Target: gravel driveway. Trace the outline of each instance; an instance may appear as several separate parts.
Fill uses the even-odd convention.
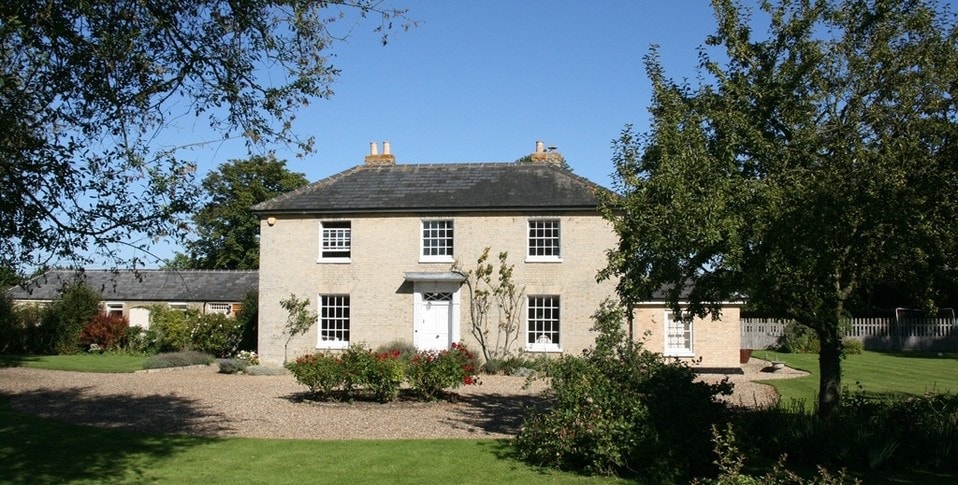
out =
[[[0,368],[0,392],[10,397],[11,406],[18,411],[77,424],[150,432],[207,436],[310,439],[501,438],[513,436],[519,427],[524,406],[543,406],[545,384],[539,380],[529,389],[523,389],[524,378],[503,376],[482,376],[482,384],[459,388],[457,402],[326,403],[304,400],[305,387],[298,385],[291,375],[257,376],[219,374],[215,365],[157,372],[140,372],[129,374],[101,374],[18,368]],[[766,362],[753,359],[745,368],[745,374],[729,376],[736,388],[730,402],[746,406],[767,405],[775,401],[775,391],[769,386],[751,382],[756,379],[793,377],[805,374],[788,368],[772,373],[762,372]],[[702,379],[718,380],[726,376],[708,375]]]

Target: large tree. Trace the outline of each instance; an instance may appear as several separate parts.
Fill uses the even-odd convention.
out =
[[[958,36],[953,16],[935,4],[917,0],[789,0],[760,6],[769,26],[767,32],[757,40],[749,13],[731,0],[712,0],[719,27],[700,54],[700,81],[694,86],[667,78],[654,49],[645,61],[654,90],[650,132],[638,136],[628,126],[614,144],[615,184],[620,196],[607,199],[604,210],[620,236],[620,246],[611,254],[606,276],[620,276],[619,291],[627,302],[640,300],[664,284],[673,308],[685,301],[691,314],[718,313],[721,301],[744,294],[755,307],[813,328],[821,342],[819,413],[829,417],[839,405],[841,385],[841,325],[851,307],[885,284],[906,289],[910,298],[931,306],[943,296],[936,290],[957,276],[956,235],[951,228],[958,217]]]
[[[331,43],[349,31],[330,31],[330,23],[350,11],[360,15],[374,14],[382,20],[376,27],[384,40],[398,11],[380,8],[381,0],[288,1],[284,0],[177,0],[162,2],[135,0],[19,0],[0,3],[0,239],[0,266],[18,269],[50,263],[79,265],[95,260],[137,265],[122,255],[125,246],[148,251],[153,239],[182,235],[183,220],[192,210],[196,194],[192,176],[194,167],[170,144],[180,146],[229,138],[244,138],[251,149],[278,141],[309,150],[311,142],[293,135],[292,124],[298,107],[331,94],[330,82],[338,74],[326,56]],[[212,129],[214,140],[192,138],[160,142],[167,128],[186,119],[185,126],[207,123]]]
[[[189,266],[195,269],[257,269],[259,254],[259,220],[250,210],[251,206],[308,184],[305,174],[288,171],[285,161],[277,160],[273,157],[256,156],[246,160],[235,160],[220,165],[218,170],[209,173],[202,182],[205,199],[201,207],[193,217],[197,237],[187,243]]]

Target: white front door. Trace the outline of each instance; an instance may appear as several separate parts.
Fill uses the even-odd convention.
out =
[[[414,345],[421,350],[445,350],[449,348],[451,343],[458,341],[458,287],[438,284],[421,284],[416,292],[416,306],[414,328]]]

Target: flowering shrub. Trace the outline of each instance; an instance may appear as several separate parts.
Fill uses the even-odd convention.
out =
[[[368,370],[366,384],[373,393],[377,401],[384,402],[395,400],[398,395],[405,376],[405,366],[401,358],[401,351],[395,349],[388,352],[380,352],[373,354],[374,358]]]
[[[299,383],[309,388],[310,392],[325,400],[338,395],[339,399],[348,400],[364,396],[383,402],[396,400],[404,381],[423,399],[436,399],[444,389],[454,389],[464,384],[477,384],[475,356],[462,344],[454,344],[450,350],[438,352],[417,352],[407,364],[400,349],[372,351],[361,344],[355,344],[341,354],[318,353],[302,356],[286,365]]]
[[[192,321],[190,336],[191,349],[208,353],[218,357],[227,357],[235,353],[242,339],[243,333],[242,322],[218,313],[208,313],[200,316]]]
[[[344,381],[344,367],[341,359],[333,355],[322,353],[316,353],[302,356],[286,365],[299,383],[309,388],[310,392],[316,394],[323,400],[330,398],[335,390],[341,387]]]
[[[88,323],[82,329],[79,340],[81,347],[89,349],[90,352],[99,352],[113,350],[117,350],[124,344],[126,335],[129,328],[129,322],[125,317],[116,315],[110,315],[99,313]]]
[[[246,361],[250,365],[259,365],[259,361],[257,353],[254,351],[250,351],[244,350],[238,352],[233,358]]]
[[[437,351],[419,351],[411,360],[407,373],[409,385],[423,398],[427,400],[436,399],[444,389],[454,389],[464,384],[469,385],[478,383],[476,360],[472,353],[462,344],[453,343],[449,350]]]

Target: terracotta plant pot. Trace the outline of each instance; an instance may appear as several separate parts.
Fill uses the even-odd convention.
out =
[[[748,363],[752,353],[752,349],[740,349],[740,364],[744,364]]]

